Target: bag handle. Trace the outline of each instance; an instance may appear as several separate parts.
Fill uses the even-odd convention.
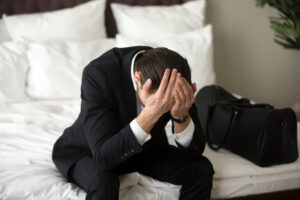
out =
[[[259,107],[264,108],[273,109],[274,107],[268,104],[250,104],[250,103],[249,99],[245,98],[239,98],[241,99],[233,100],[223,100],[219,101],[220,103],[221,104],[232,105],[240,107],[247,107],[245,108],[254,107]]]
[[[209,129],[211,114],[216,104],[215,103],[208,105],[208,111],[206,125],[206,132],[208,145],[214,150],[219,150],[224,144],[229,135],[231,135],[233,129],[233,125],[234,125],[238,115],[238,110],[234,110],[232,113],[232,115],[230,123],[227,129],[226,133],[221,142],[219,145],[216,145],[212,144],[210,137]]]

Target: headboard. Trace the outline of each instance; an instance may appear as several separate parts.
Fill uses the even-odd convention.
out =
[[[90,0],[1,0],[0,5],[0,17],[4,14],[11,15],[17,14],[32,13],[51,11],[66,8],[72,7]],[[105,15],[105,22],[106,30],[108,37],[114,37],[117,32],[115,21],[113,17],[112,12],[109,6],[111,2],[117,2],[126,4],[131,5],[168,5],[181,4],[190,0],[107,0]]]

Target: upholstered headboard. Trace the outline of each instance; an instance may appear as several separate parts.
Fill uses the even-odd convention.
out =
[[[17,14],[32,13],[51,11],[66,8],[72,7],[90,0],[1,0],[0,5],[0,17],[4,14],[11,15]],[[131,5],[166,5],[181,4],[190,0],[107,0],[106,10],[105,15],[105,20],[106,30],[108,37],[114,37],[117,31],[115,23],[110,6],[109,6],[111,2],[117,2],[126,4]]]

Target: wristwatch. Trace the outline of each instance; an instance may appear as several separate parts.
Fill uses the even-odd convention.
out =
[[[184,123],[188,118],[188,114],[186,115],[181,119],[178,119],[174,118],[171,116],[172,121],[174,121],[180,124]]]

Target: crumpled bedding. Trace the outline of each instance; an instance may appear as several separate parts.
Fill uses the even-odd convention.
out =
[[[64,200],[68,199],[84,200],[86,195],[84,191],[75,185],[67,182],[58,171],[51,160],[51,153],[53,145],[56,140],[62,133],[64,129],[72,124],[77,117],[80,111],[80,99],[66,99],[64,100],[30,100],[23,102],[6,103],[0,104],[0,199],[7,200],[38,200],[47,199]],[[206,147],[204,155],[210,159],[213,164],[215,171],[212,193],[212,198],[226,198],[250,194],[277,191],[288,189],[300,188],[300,160],[290,164],[281,165],[265,168],[261,168],[246,160],[225,150],[222,149],[217,153]],[[121,200],[133,200],[138,199],[153,200],[161,200],[165,199],[172,200],[178,199],[181,186],[159,181],[136,172],[132,173],[126,174],[120,176],[120,190],[119,195]],[[171,133],[167,132],[169,139]],[[168,123],[166,130],[170,128]]]

